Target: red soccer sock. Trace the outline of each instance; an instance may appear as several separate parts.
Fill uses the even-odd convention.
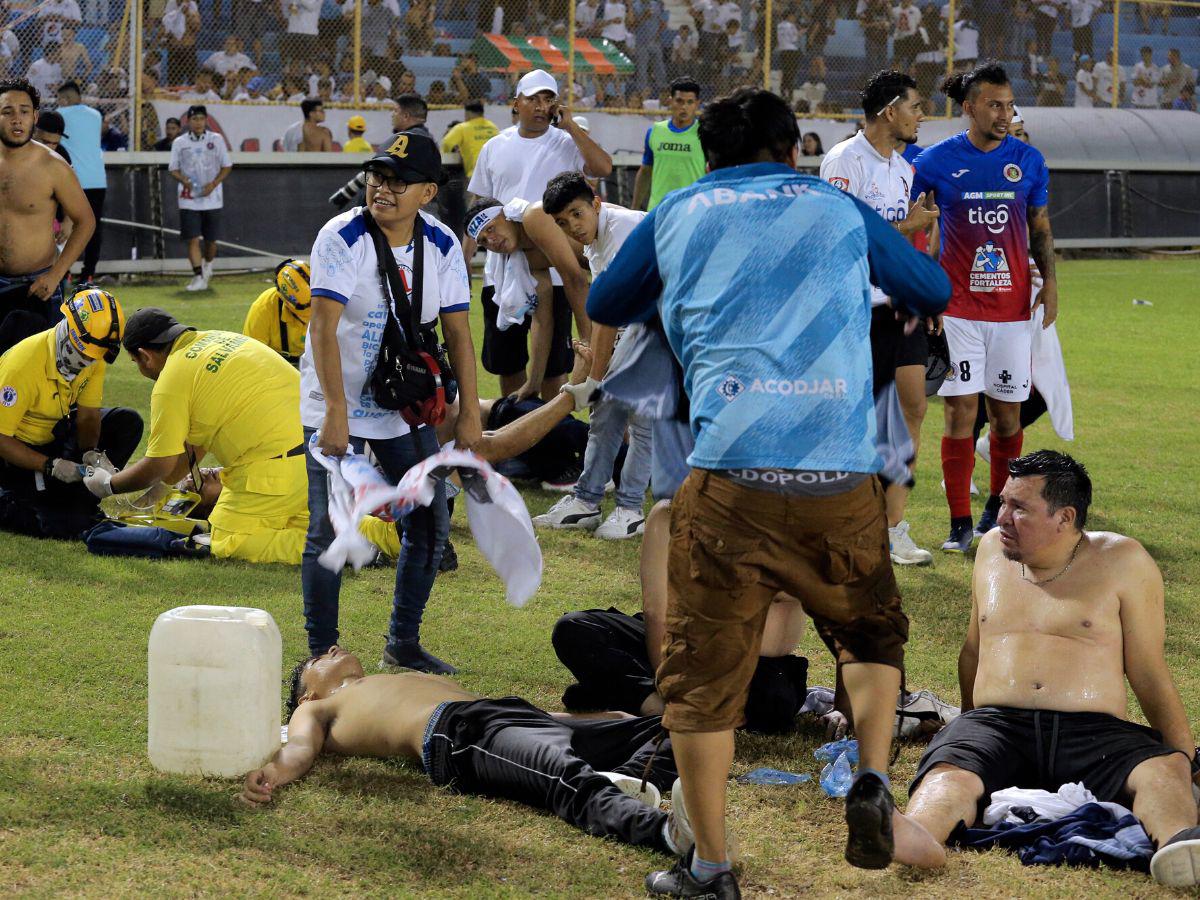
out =
[[[952,438],[943,436],[941,447],[942,464],[947,500],[952,518],[971,518],[970,487],[974,464],[975,451],[973,438]]]
[[[990,470],[990,488],[992,496],[998,496],[1009,478],[1008,464],[1010,460],[1018,458],[1021,454],[1023,442],[1023,430],[1019,430],[1013,435],[1006,437],[998,437],[994,428],[989,431],[989,441],[991,457]]]

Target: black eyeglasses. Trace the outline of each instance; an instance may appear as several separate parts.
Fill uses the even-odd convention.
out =
[[[387,176],[375,170],[368,170],[365,174],[365,181],[368,186],[375,188],[386,186],[390,192],[397,196],[402,195],[407,191],[409,184],[397,176]]]

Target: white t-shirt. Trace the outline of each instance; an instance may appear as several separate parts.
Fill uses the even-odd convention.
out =
[[[251,58],[244,53],[228,54],[223,51],[219,51],[209,56],[201,67],[211,69],[224,77],[230,73],[243,69],[257,71],[257,67]]]
[[[593,279],[607,268],[629,235],[648,213],[643,211],[631,210],[614,204],[602,203],[598,219],[596,240],[583,247],[583,255],[587,259]]]
[[[60,64],[49,62],[45,57],[41,57],[29,66],[26,76],[26,80],[37,89],[41,97],[53,97],[58,86],[62,81],[62,70]]]
[[[1131,81],[1132,85],[1131,102],[1133,106],[1143,108],[1158,108],[1160,104],[1159,95],[1159,83],[1161,79],[1161,73],[1160,68],[1152,63],[1148,65],[1139,60],[1132,69]],[[1148,86],[1141,86],[1136,83],[1140,77],[1148,81]]]
[[[701,14],[702,21],[700,30],[707,33],[719,33],[724,31],[721,6],[713,0],[698,0],[692,7]]]
[[[319,28],[319,17],[322,4],[321,0],[281,0],[281,10],[286,21],[288,33],[299,34],[317,35]],[[295,13],[290,11],[295,6]]]
[[[1095,80],[1095,89],[1101,106],[1111,106],[1113,98],[1113,68],[1106,62],[1098,62],[1094,65],[1092,74]],[[1125,67],[1118,65],[1116,74],[1119,86],[1127,81],[1127,72]]]
[[[916,34],[921,22],[921,11],[915,4],[905,4],[893,8],[892,17],[895,25],[894,38],[900,38],[909,37]]]
[[[57,20],[65,20],[77,23],[83,21],[79,5],[75,0],[47,0],[38,7],[37,15],[39,19],[56,19],[44,22],[42,44],[61,43],[62,39],[61,32],[63,22]]]
[[[350,435],[369,439],[399,437],[410,430],[399,413],[378,407],[372,397],[368,379],[376,364],[389,304],[382,294],[374,243],[367,231],[362,207],[356,207],[327,221],[317,236],[310,259],[312,295],[338,301],[346,306],[336,328]],[[470,290],[461,246],[452,231],[432,216],[419,213],[424,230],[424,260],[421,323],[432,323],[443,313],[469,311]],[[306,427],[320,428],[327,408],[313,361],[313,343],[307,342],[301,361],[301,420]],[[391,248],[406,282],[411,286],[413,250],[411,242],[406,248]]]
[[[777,49],[780,51],[795,51],[799,49],[799,29],[794,23],[784,20],[778,24],[776,37]]]
[[[601,21],[608,21],[612,19],[619,19],[619,21],[604,26],[601,33],[602,37],[611,41],[620,42],[626,41],[630,37],[625,25],[626,15],[626,8],[623,3],[613,2],[604,2],[601,7],[600,16]]]
[[[1075,79],[1076,86],[1074,100],[1074,106],[1078,108],[1094,108],[1093,98],[1085,91],[1095,91],[1095,77],[1094,72],[1081,68],[1076,72]]]
[[[677,34],[672,42],[672,46],[675,52],[675,56],[679,61],[683,62],[692,60],[698,47],[698,36],[696,32],[692,31],[686,37],[681,33]]]
[[[1101,6],[1100,0],[1070,0],[1071,28],[1076,29],[1090,25],[1095,13]]]
[[[590,28],[595,24],[598,12],[598,6],[580,2],[576,8],[576,25],[577,29],[583,29]]]
[[[196,138],[189,130],[176,138],[172,144],[169,171],[180,172],[188,178],[197,191],[216,178],[221,169],[231,164],[224,137],[209,131]],[[219,185],[206,197],[195,197],[179,182],[177,190],[179,209],[215,210],[223,207],[223,184]]]
[[[895,151],[887,158],[880,155],[867,139],[863,131],[859,131],[855,136],[839,143],[826,152],[820,166],[820,177],[872,207],[890,224],[907,218],[914,171],[911,164]],[[888,296],[872,285],[872,307],[887,304]]]
[[[977,60],[979,53],[979,32],[975,25],[968,21],[960,20],[954,25],[955,45],[955,61],[966,61]]]
[[[535,203],[541,200],[549,180],[562,172],[584,170],[584,159],[573,139],[562,129],[553,126],[537,138],[524,138],[519,135],[517,126],[510,126],[486,142],[481,150],[467,190],[480,198],[496,198],[502,205],[519,198]],[[489,270],[493,271],[496,264],[493,253],[488,251],[485,269],[485,286],[493,283]],[[561,284],[561,278],[552,270],[554,284]]]

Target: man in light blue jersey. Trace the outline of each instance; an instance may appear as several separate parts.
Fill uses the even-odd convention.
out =
[[[657,678],[683,784],[683,797],[696,837],[695,849],[674,868],[647,877],[651,893],[676,896],[740,897],[728,860],[724,822],[726,780],[768,609],[779,590],[799,598],[842,670],[860,744],[861,769],[847,797],[848,861],[859,867],[883,868],[893,860],[928,864],[943,853],[926,831],[895,812],[885,773],[908,626],[891,569],[875,430],[870,343],[870,285],[881,287],[898,311],[913,317],[938,314],[950,296],[948,278],[867,205],[823,181],[794,171],[798,129],[786,102],[765,90],[744,88],[706,108],[698,129],[711,174],[671,194],[644,219],[591,289],[587,310],[597,323],[618,326],[660,315],[670,346],[682,364],[696,446],[688,460],[692,471],[673,501],[666,639]]]

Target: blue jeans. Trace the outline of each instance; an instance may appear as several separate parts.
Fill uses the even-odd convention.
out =
[[[694,447],[694,437],[688,424],[672,418],[654,421],[653,426],[652,480],[652,494],[654,500],[672,499],[691,470],[687,460]]]
[[[652,436],[651,422],[632,414],[628,407],[607,397],[601,397],[592,410],[583,470],[574,490],[574,497],[592,506],[598,506],[603,496],[606,484],[613,474],[613,468],[627,425],[630,432],[630,444],[622,470],[620,487],[617,493],[618,506],[640,511],[643,506],[645,493],[650,481]]]
[[[417,642],[424,609],[428,601],[449,531],[449,517],[446,503],[445,482],[439,482],[430,507],[418,507],[397,525],[401,538],[401,553],[397,564],[392,614],[388,634],[389,643]],[[301,570],[303,601],[310,652],[321,653],[338,641],[338,609],[341,573],[328,570],[317,559],[332,542],[334,534],[328,514],[328,477],[325,469],[306,451],[308,485],[309,525]],[[387,439],[350,437],[350,442],[356,452],[362,452],[367,439],[387,478],[395,484],[411,467],[439,450],[433,428],[423,427],[418,430],[420,449],[411,434]],[[316,429],[305,427],[306,443]]]

